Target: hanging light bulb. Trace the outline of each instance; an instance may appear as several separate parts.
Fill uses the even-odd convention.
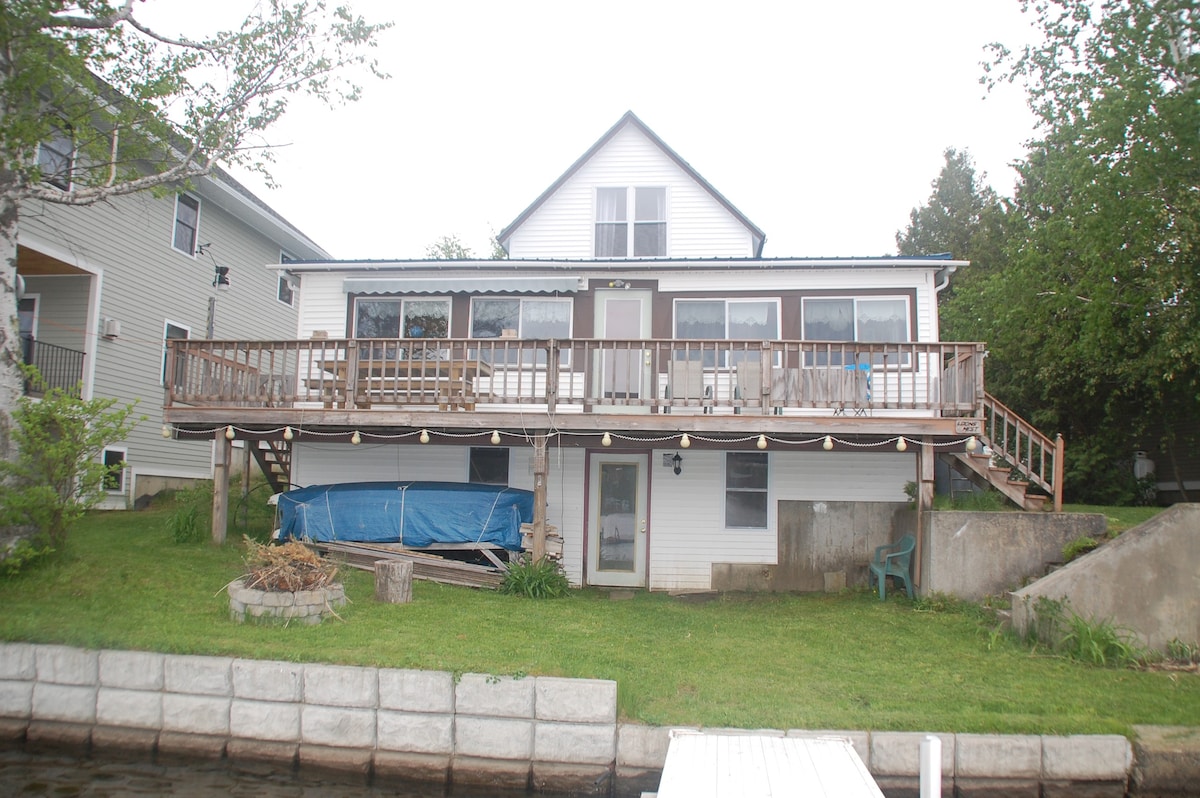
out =
[[[497,445],[501,442],[501,438],[500,434],[498,430],[494,430],[491,435],[490,440],[493,445]]]
[[[764,434],[760,434],[757,441],[756,445],[758,449],[762,450],[767,448],[768,443],[766,438]]]
[[[903,437],[899,437],[897,441],[896,446],[897,451],[902,452],[906,451],[907,447],[906,441]]]
[[[826,435],[822,444],[822,448],[827,451],[832,450],[834,445],[832,438],[828,435]]]
[[[350,441],[354,445],[359,445],[362,440],[360,433],[356,430],[352,435]]]
[[[161,434],[164,439],[170,439],[172,436],[172,432],[170,426],[165,424],[162,426],[162,430]]]
[[[680,443],[681,448],[689,448],[691,444],[690,439],[687,433],[685,433],[681,436]]]
[[[609,447],[612,443],[612,439],[610,434],[607,431],[603,434],[601,442],[604,447]]]
[[[976,450],[978,446],[975,436],[968,437],[966,444],[966,450],[972,452]]]
[[[419,438],[420,443],[425,444],[429,443],[430,439],[430,436],[427,430],[422,429]]]
[[[294,438],[294,433],[291,427],[287,425],[283,433],[283,440],[291,442]]]
[[[235,439],[236,434],[233,426],[229,425],[226,429],[224,434],[226,439],[231,441]]]

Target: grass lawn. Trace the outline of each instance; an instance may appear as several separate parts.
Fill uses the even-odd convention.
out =
[[[611,600],[604,591],[583,590],[565,599],[538,601],[417,581],[411,605],[376,604],[371,574],[347,569],[343,574],[351,605],[318,627],[258,627],[231,623],[224,586],[241,574],[242,545],[174,544],[167,529],[170,509],[138,512],[89,515],[74,529],[68,549],[40,567],[0,581],[0,638],[80,646],[515,675],[549,675],[611,679],[618,683],[619,708],[625,719],[648,723],[763,728],[808,728],[1019,733],[1128,733],[1133,724],[1194,724],[1200,715],[1200,675],[1096,668],[1027,649],[999,632],[980,608],[934,601],[916,603],[892,596],[883,604],[865,590],[834,595],[736,595],[698,601],[642,592],[627,600]]]

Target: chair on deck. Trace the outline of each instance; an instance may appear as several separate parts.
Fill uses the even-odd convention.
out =
[[[704,385],[704,376],[703,365],[701,361],[673,360],[668,363],[668,377],[665,398],[672,401],[664,408],[664,412],[669,413],[672,405],[677,404],[685,406],[696,404],[702,406],[704,413],[712,413],[711,389]]]
[[[869,588],[872,581],[878,580],[879,600],[885,600],[886,596],[885,580],[889,576],[898,581],[903,581],[908,597],[913,598],[911,567],[912,554],[915,548],[915,539],[912,535],[906,534],[894,543],[876,547],[872,561],[868,564],[869,570]]]
[[[736,364],[734,396],[735,402],[734,414],[740,414],[743,406],[750,407],[761,406],[766,414],[766,407],[771,405],[773,414],[782,415],[784,406],[793,396],[792,380],[797,379],[794,369],[772,368],[769,392],[764,391],[761,362],[755,360],[746,360]]]

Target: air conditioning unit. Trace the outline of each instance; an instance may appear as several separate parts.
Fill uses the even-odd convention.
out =
[[[119,320],[111,318],[104,318],[102,325],[102,335],[107,339],[114,339],[120,336],[121,330],[121,325]]]

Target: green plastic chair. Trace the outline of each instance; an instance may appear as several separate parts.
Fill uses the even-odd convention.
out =
[[[914,597],[911,578],[911,560],[915,545],[915,539],[912,535],[906,534],[896,542],[875,548],[873,559],[869,564],[869,586],[873,580],[878,580],[879,600],[886,600],[886,577],[891,576],[894,580],[903,581],[909,600]]]

